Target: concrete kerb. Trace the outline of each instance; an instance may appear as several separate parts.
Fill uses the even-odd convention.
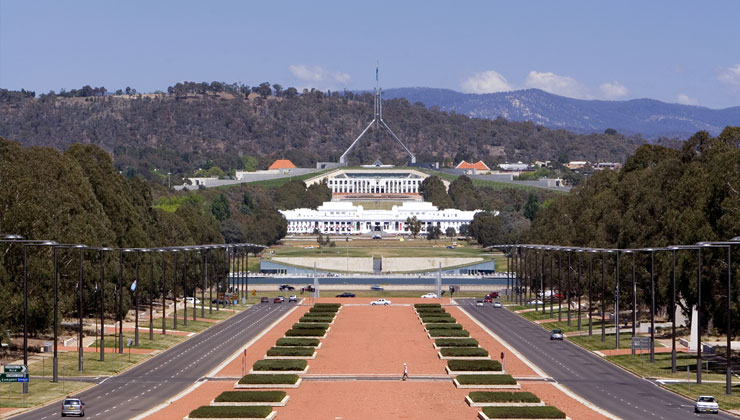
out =
[[[534,371],[543,378],[549,378],[545,373],[520,353],[515,350],[510,344],[494,333],[478,320],[470,315],[462,306],[458,306],[458,309],[464,313],[471,320],[487,333],[497,340],[513,354]],[[615,420],[624,420],[619,417],[595,405],[576,394],[560,383],[554,382],[552,385],[570,397],[587,407],[608,418]]]
[[[279,402],[215,402],[215,400],[211,401],[209,405],[212,406],[274,406],[272,407],[278,406],[282,407],[286,405],[291,396],[287,395]]]
[[[205,377],[215,376],[213,374],[221,370],[230,363],[242,354],[245,349],[249,347],[261,338],[286,318],[299,307],[295,306],[284,314],[253,338],[241,349],[236,352],[222,363],[205,375]],[[140,420],[161,410],[192,392],[207,381],[198,381],[175,396],[167,401],[150,409],[143,413],[131,418],[131,420]],[[300,384],[300,378],[298,382]]]

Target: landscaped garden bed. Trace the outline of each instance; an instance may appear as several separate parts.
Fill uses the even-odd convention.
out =
[[[496,360],[449,360],[446,369],[449,374],[462,374],[482,372],[486,372],[489,374],[493,374],[490,372],[497,372],[494,374],[502,374],[503,372],[502,367],[500,362]]]
[[[439,307],[426,307],[424,308],[415,308],[416,312],[420,315],[422,314],[439,313],[446,313],[446,309]]]
[[[314,347],[281,347],[277,346],[279,347],[274,347],[268,350],[266,354],[266,359],[279,358],[315,358],[316,353]]]
[[[234,388],[238,389],[259,388],[297,388],[300,384],[302,380],[298,375],[294,374],[251,374],[243,376],[235,385]]]
[[[290,337],[315,337],[324,338],[326,334],[326,330],[322,329],[293,329],[286,331],[285,336]]]
[[[566,414],[555,407],[549,406],[544,406],[542,407],[483,407],[481,414],[484,416],[480,416],[483,420],[490,419],[566,419]]]
[[[310,308],[308,313],[317,314],[321,313],[322,314],[335,314],[339,311],[339,307],[319,307],[313,306],[315,307]]]
[[[478,347],[479,344],[478,341],[472,338],[440,338],[435,340],[434,345],[435,348],[438,349],[445,347]]]
[[[535,395],[529,392],[514,392],[498,391],[500,392],[472,391],[465,399],[467,404],[474,407],[496,406],[500,407],[515,406],[521,407],[534,406],[544,406],[545,404]]]
[[[425,317],[421,318],[421,322],[425,324],[432,323],[448,323],[453,324],[457,323],[456,319],[450,316],[448,317],[443,317],[435,316],[433,317]]]
[[[295,329],[320,329],[327,330],[330,328],[329,324],[325,323],[306,323],[301,322],[293,324],[292,328]]]
[[[453,337],[469,337],[469,332],[465,330],[441,329],[428,329],[428,335],[430,338]]]
[[[255,362],[251,371],[250,374],[259,374],[280,372],[300,374],[305,374],[308,369],[307,361],[300,359],[287,359],[283,360],[260,360]]]
[[[330,324],[334,322],[334,317],[327,317],[323,316],[319,317],[310,317],[304,316],[299,319],[299,322],[304,323],[326,323]]]
[[[414,304],[414,308],[418,309],[421,308],[441,308],[441,304],[437,303],[416,303],[418,304]]]
[[[220,419],[224,418],[235,419],[271,419],[275,417],[277,413],[273,411],[272,407],[268,406],[203,406],[191,411],[186,419]]]
[[[290,397],[283,391],[225,391],[215,398],[209,405],[213,406],[285,406]]]
[[[472,359],[489,359],[490,357],[488,351],[482,348],[478,347],[464,347],[460,348],[452,347],[446,347],[439,350],[439,357],[442,359],[469,358]]]
[[[487,388],[510,389],[518,389],[521,387],[512,376],[505,374],[466,374],[464,375],[459,375],[452,380],[456,387],[461,388],[479,388],[483,389]]]
[[[426,331],[428,331],[432,329],[444,329],[457,330],[461,330],[463,329],[462,325],[455,323],[429,323],[425,324]]]
[[[277,340],[276,346],[295,347],[295,346],[302,347],[312,347],[321,348],[321,341],[317,338],[292,338],[285,337]]]

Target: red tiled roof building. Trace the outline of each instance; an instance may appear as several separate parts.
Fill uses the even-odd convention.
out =
[[[296,166],[289,160],[281,159],[279,159],[272,163],[268,169],[268,170],[281,169],[287,169],[296,168]]]
[[[490,169],[486,164],[479,160],[478,162],[474,163],[469,163],[463,160],[456,167],[456,169],[474,169],[478,171],[489,171]]]

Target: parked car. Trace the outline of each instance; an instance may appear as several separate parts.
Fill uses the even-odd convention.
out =
[[[385,289],[381,286],[376,284],[371,286],[371,290],[379,291],[383,291]]]
[[[552,329],[550,333],[550,340],[563,340],[563,334],[561,330],[559,329]]]
[[[295,290],[295,287],[291,286],[287,284],[283,284],[279,286],[279,290],[282,291],[291,291]]]
[[[314,292],[315,290],[313,286],[312,285],[308,285],[304,288],[303,289],[307,292]]]
[[[383,298],[381,298],[371,302],[370,305],[382,305],[386,306],[391,304],[391,301]]]
[[[529,301],[528,300],[527,305],[544,305],[544,303],[543,301],[538,299],[534,299],[534,300]]]
[[[200,302],[200,300],[196,298],[192,297],[187,297],[186,296],[185,301],[191,304],[199,304]]]
[[[74,415],[78,416],[83,417],[85,416],[84,411],[84,403],[78,398],[65,398],[62,404],[61,416],[64,417],[68,415]]]
[[[376,240],[382,239],[382,236],[379,234],[374,234],[372,237],[372,239],[378,239]]]
[[[706,412],[715,413],[713,414],[718,414],[718,404],[714,396],[699,396],[696,401],[694,407],[695,413]]]
[[[422,295],[421,298],[437,298],[438,296],[434,293],[429,293]]]
[[[269,303],[269,298],[265,296],[260,298],[260,303]]]
[[[493,301],[495,302],[491,302],[493,303],[493,307],[496,308],[502,308],[502,303],[499,301]]]
[[[289,304],[290,303],[293,302],[297,302],[298,299],[296,295],[290,295],[288,299]]]
[[[354,298],[355,296],[355,294],[349,292],[345,292],[338,295],[336,295],[336,297],[341,298]]]

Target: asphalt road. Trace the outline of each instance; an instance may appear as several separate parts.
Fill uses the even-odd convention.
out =
[[[477,307],[474,300],[466,300],[460,299],[460,306],[553,379],[584,399],[616,416],[626,420],[650,419],[674,420],[707,417],[714,419],[738,419],[721,411],[719,415],[695,414],[693,410],[693,402],[661,388],[652,382],[638,377],[614,365],[598,356],[567,341],[550,341],[549,332],[537,325],[505,309],[495,309],[491,306]]]
[[[241,348],[249,341],[295,305],[287,304],[258,304],[196,335],[180,344],[117,376],[109,378],[98,385],[78,395],[85,404],[85,414],[88,419],[120,420],[132,418],[162,403],[181,392],[204,376]],[[12,417],[15,420],[40,420],[61,417],[61,404],[52,404]]]

